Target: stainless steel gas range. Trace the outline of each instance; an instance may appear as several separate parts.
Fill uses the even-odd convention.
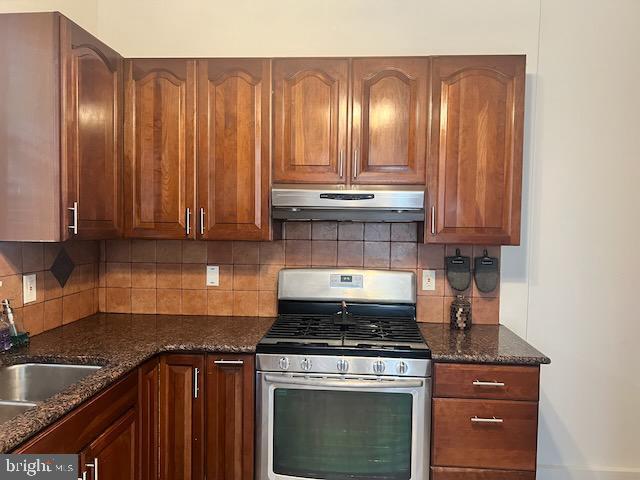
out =
[[[257,346],[257,480],[363,479],[428,480],[431,400],[431,355],[415,320],[416,280],[413,272],[346,269],[284,269],[279,274],[278,297],[278,319]]]

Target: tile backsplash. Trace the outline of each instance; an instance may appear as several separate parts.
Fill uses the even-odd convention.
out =
[[[102,242],[98,294],[100,312],[249,316],[273,316],[276,312],[276,288],[278,271],[284,267],[355,267],[410,270],[418,273],[418,320],[428,322],[448,321],[449,305],[456,295],[445,280],[444,257],[455,253],[455,246],[425,245],[418,241],[417,223],[301,222],[287,222],[284,227],[284,239],[271,242],[164,240],[115,240]],[[499,289],[489,294],[480,293],[473,284],[464,294],[472,298],[474,323],[498,323],[499,309]],[[422,269],[436,270],[436,288],[432,291],[420,290]],[[206,287],[206,265],[218,265],[220,269],[220,284],[216,287]],[[463,254],[473,256],[482,254],[483,246],[459,246]],[[490,255],[500,257],[499,247],[488,247]]]
[[[0,298],[10,298],[19,329],[28,331],[33,335],[80,319],[98,311],[98,268],[100,256],[100,243],[96,241],[72,241],[63,243],[42,243],[0,242]],[[61,286],[50,271],[51,266],[61,248],[64,248],[74,263],[75,267],[65,286]],[[23,305],[22,275],[32,273],[36,274],[36,301]]]

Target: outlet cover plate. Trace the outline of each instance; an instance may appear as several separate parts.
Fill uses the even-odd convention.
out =
[[[206,269],[206,286],[219,286],[219,266],[208,265]]]
[[[25,304],[35,302],[37,297],[36,282],[36,273],[32,274],[27,274],[23,275],[23,303]]]
[[[436,270],[423,270],[422,279],[422,291],[435,291],[436,287]]]

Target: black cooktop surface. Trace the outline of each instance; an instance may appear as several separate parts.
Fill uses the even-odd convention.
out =
[[[327,354],[330,349],[336,353],[354,355],[388,355],[399,356],[403,353],[422,357],[428,354],[429,350],[421,334],[415,317],[397,315],[385,316],[352,314],[336,312],[332,314],[298,313],[281,313],[272,327],[258,345],[257,352],[268,353],[280,353]]]

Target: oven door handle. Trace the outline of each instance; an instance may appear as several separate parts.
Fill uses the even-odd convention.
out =
[[[419,379],[405,380],[368,380],[354,379],[336,380],[324,378],[299,376],[285,376],[265,375],[265,381],[269,383],[288,384],[293,385],[327,387],[362,388],[386,388],[390,389],[409,388],[419,388],[424,386],[424,381]]]

